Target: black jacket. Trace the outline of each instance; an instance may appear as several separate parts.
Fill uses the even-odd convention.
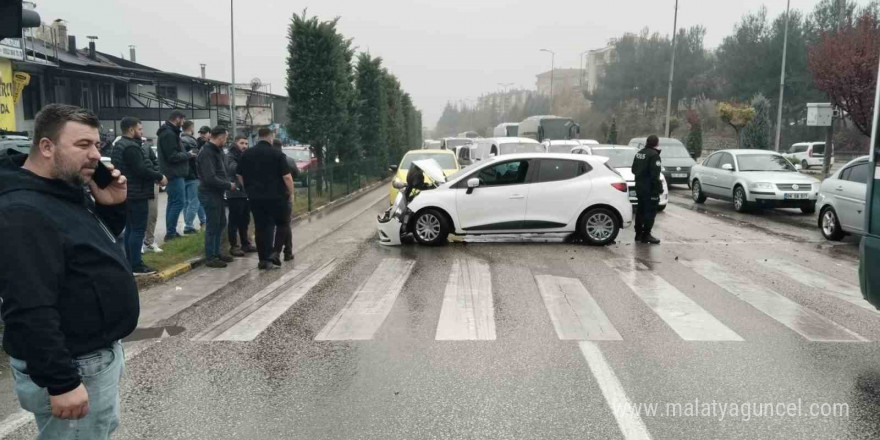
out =
[[[247,194],[242,186],[237,182],[237,169],[243,152],[239,150],[233,145],[227,150],[226,159],[226,171],[230,182],[236,184],[236,190],[227,190],[226,195],[227,199],[247,199]]]
[[[222,148],[210,142],[204,144],[198,156],[198,170],[200,183],[199,190],[201,192],[218,194],[222,196],[226,191],[230,189],[230,181],[227,174],[226,167],[226,158]]]
[[[632,166],[632,171],[635,177],[636,189],[637,194],[643,196],[658,197],[663,191],[660,179],[662,168],[660,152],[653,148],[645,147],[636,154]]]
[[[10,356],[27,362],[30,377],[38,386],[47,388],[51,396],[74,390],[81,383],[77,368],[72,363],[72,358],[107,347],[130,334],[136,327],[139,314],[139,303],[137,287],[128,262],[117,239],[125,224],[125,204],[113,206],[96,205],[81,187],[72,186],[62,181],[45,179],[21,168],[27,156],[10,150],[0,155],[0,240],[5,254],[13,257],[4,259],[0,267],[0,293],[4,323],[3,348]]]
[[[134,139],[123,136],[117,141],[112,153],[111,159],[114,166],[127,178],[128,200],[146,200],[154,197],[154,185],[162,179],[163,175],[154,169],[149,154],[143,146],[141,139]]]
[[[186,134],[181,134],[180,139],[185,151],[189,152],[193,151],[198,154],[200,147],[193,136]],[[187,180],[194,180],[198,179],[197,162],[196,157],[190,157],[188,164],[189,164],[189,168],[187,176],[184,178]]]
[[[180,139],[180,129],[166,121],[157,132],[157,137],[158,157],[160,166],[160,170],[168,179],[179,177],[186,177],[189,172],[189,158],[191,157],[185,150]]]

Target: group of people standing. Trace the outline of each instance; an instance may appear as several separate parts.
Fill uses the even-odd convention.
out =
[[[225,127],[201,127],[196,138],[192,121],[187,121],[184,113],[175,110],[157,132],[157,153],[142,143],[143,131],[141,122],[132,116],[121,120],[122,136],[115,141],[111,155],[113,164],[129,181],[126,226],[123,241],[134,275],[142,275],[156,272],[143,263],[142,252],[163,252],[151,236],[156,223],[158,185],[164,185],[167,193],[165,242],[199,232],[195,225],[196,216],[205,233],[205,266],[213,268],[224,268],[237,257],[256,252],[259,256],[259,268],[265,270],[280,267],[283,261],[294,260],[290,224],[294,191],[293,178],[297,172],[296,165],[290,166],[271,130],[264,128],[258,131],[259,142],[251,149],[247,137],[238,135],[226,150],[229,134]],[[254,219],[256,245],[252,244],[249,234],[251,214]],[[223,251],[224,229],[229,243],[228,253]],[[183,233],[178,232],[181,213],[184,217]]]

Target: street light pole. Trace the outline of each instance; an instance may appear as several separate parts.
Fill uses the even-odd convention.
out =
[[[672,53],[668,88],[667,105],[665,123],[665,137],[670,137],[670,119],[672,95],[672,91],[674,75],[675,57],[676,52],[677,22],[678,0],[676,0],[675,5],[674,23],[672,45]]]
[[[547,49],[542,49],[539,51],[545,52],[549,52],[551,55],[551,69],[550,88],[551,108],[551,112],[553,111],[554,103],[553,85],[554,81],[555,65],[555,52]]]
[[[230,0],[230,30],[231,52],[231,84],[229,92],[230,98],[230,115],[231,123],[230,121],[232,139],[235,139],[237,134],[236,130],[237,120],[235,110],[235,73],[234,50],[234,0]]]
[[[779,101],[776,127],[775,142],[775,151],[780,152],[780,147],[781,135],[783,106],[784,96],[785,75],[787,52],[787,43],[789,23],[789,16],[790,0],[788,0],[785,17],[784,39],[783,48],[781,74],[780,78]]]

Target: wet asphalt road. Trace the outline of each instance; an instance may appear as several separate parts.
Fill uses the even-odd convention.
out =
[[[659,246],[633,245],[633,230],[622,231],[617,244],[604,248],[585,247],[560,236],[506,236],[457,240],[441,248],[418,247],[382,248],[375,238],[375,216],[385,206],[380,202],[299,253],[294,268],[304,270],[282,286],[276,300],[261,302],[237,315],[247,326],[225,318],[289,271],[251,272],[160,324],[183,326],[187,331],[154,343],[128,362],[122,389],[122,424],[114,439],[347,439],[702,438],[880,438],[880,314],[845,298],[857,284],[857,244],[853,238],[839,244],[825,243],[815,226],[815,217],[782,211],[741,216],[721,201],[693,207],[684,188],[676,190],[666,211],[659,216],[655,233],[665,241]],[[444,298],[458,272],[468,267],[488,268],[489,278],[472,273],[463,283],[490,282],[489,307],[475,314],[494,330],[494,340],[438,340],[442,329],[462,324],[446,318]],[[699,412],[711,401],[744,407],[751,404],[800,405],[801,415],[759,416],[749,407],[750,416]],[[563,279],[583,287],[592,303],[573,291],[554,309],[539,281]],[[408,263],[409,276],[383,277],[386,260]],[[809,413],[813,404],[837,405],[843,416],[812,417]],[[633,414],[627,404],[659,404],[658,414]],[[669,406],[695,404],[698,414],[663,414]],[[586,334],[569,326],[580,317],[587,328],[598,322],[606,323]],[[325,275],[302,280],[326,263],[331,269]],[[700,273],[699,267],[719,267],[723,277]],[[7,438],[33,437],[32,425]],[[253,340],[229,341],[243,336],[257,327]],[[472,291],[474,304],[488,298]],[[777,267],[795,267],[798,277]],[[201,337],[216,327],[215,339]],[[398,282],[400,294],[388,296]],[[815,287],[831,285],[840,292]]]

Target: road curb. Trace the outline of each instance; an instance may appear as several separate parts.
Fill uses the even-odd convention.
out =
[[[181,263],[179,263],[149,276],[139,277],[136,279],[139,290],[143,290],[153,286],[167,282],[175,278],[185,274],[203,265],[205,261],[205,257],[200,257]],[[294,224],[307,219],[313,215],[320,213],[325,213],[336,209],[358,199],[373,190],[387,184],[391,179],[390,177],[371,185],[360,189],[350,194],[314,209],[313,211],[304,213],[290,220]]]

